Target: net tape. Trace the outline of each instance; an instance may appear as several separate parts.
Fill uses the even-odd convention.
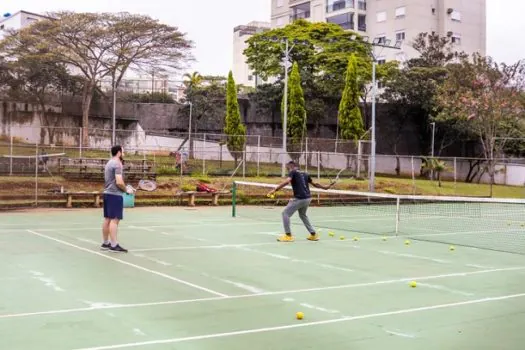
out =
[[[314,193],[325,194],[344,195],[348,196],[373,198],[382,199],[389,199],[395,201],[400,200],[438,202],[460,202],[483,203],[493,204],[496,203],[517,204],[521,204],[525,205],[525,199],[505,198],[470,197],[450,196],[436,196],[414,195],[398,195],[383,193],[354,191],[350,190],[335,190],[333,189],[325,190],[314,188],[310,188],[310,192]],[[260,183],[256,182],[240,181],[236,181],[233,183],[237,186],[251,186],[255,187],[273,189],[277,187],[277,184]],[[292,186],[287,186],[282,189],[292,190]]]

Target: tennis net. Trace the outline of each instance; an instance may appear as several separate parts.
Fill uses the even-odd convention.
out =
[[[406,195],[399,195],[341,190],[322,190],[311,188],[313,198],[308,214],[314,226],[319,229],[365,234],[397,236],[407,236],[411,239],[459,245],[520,254],[525,254],[525,200],[521,199]],[[293,195],[291,187],[286,187],[277,193],[275,198],[267,198],[266,194],[277,185],[273,184],[238,181],[233,184],[232,213],[233,217],[248,218],[261,221],[274,221],[277,227],[281,228],[281,211]],[[295,213],[292,221],[297,232],[301,232],[301,222]]]

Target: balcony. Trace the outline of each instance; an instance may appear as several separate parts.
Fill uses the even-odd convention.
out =
[[[355,26],[354,18],[354,14],[352,13],[344,13],[342,14],[333,16],[326,19],[328,23],[333,23],[338,25],[342,27],[343,29],[348,30],[354,30]]]
[[[338,0],[334,1],[329,0],[327,5],[326,8],[326,12],[329,13],[341,10],[348,8],[355,8],[355,0]]]
[[[290,16],[290,21],[292,21],[292,22],[299,19],[307,19],[311,17],[311,12],[309,11],[306,11],[302,12],[298,12],[291,15]]]

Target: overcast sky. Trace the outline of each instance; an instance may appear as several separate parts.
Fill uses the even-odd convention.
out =
[[[215,74],[226,75],[231,68],[232,63],[233,27],[255,20],[269,22],[271,0],[132,0],[91,0],[87,1],[73,0],[3,0],[0,9],[1,13],[13,13],[22,10],[39,13],[60,10],[99,12],[126,12],[147,14],[165,23],[179,27],[195,44],[193,54],[197,60],[191,68],[203,74]],[[525,57],[525,45],[521,40],[521,36],[525,31],[525,21],[523,17],[525,10],[525,2],[521,0],[487,0],[488,24],[487,28],[488,42],[488,53],[498,61],[513,62]]]

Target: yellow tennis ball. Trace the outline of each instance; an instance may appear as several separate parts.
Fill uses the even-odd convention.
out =
[[[330,237],[334,237],[335,235],[335,233],[330,231],[329,233],[328,233]]]
[[[385,236],[381,239],[384,241],[388,240],[387,239],[387,237]]]
[[[414,281],[412,281],[409,283],[410,287],[415,288],[417,285],[418,284]]]
[[[410,240],[406,240],[405,243],[405,245],[410,245],[411,244]]]
[[[354,241],[359,241],[359,237],[356,236],[354,237],[353,238]]]
[[[296,318],[299,320],[301,320],[305,317],[304,316],[303,312],[298,312],[296,314]]]
[[[340,236],[340,240],[344,240],[345,238],[345,236]]]
[[[452,251],[456,250],[455,249],[455,247],[454,246],[450,246],[449,250],[450,249]]]

